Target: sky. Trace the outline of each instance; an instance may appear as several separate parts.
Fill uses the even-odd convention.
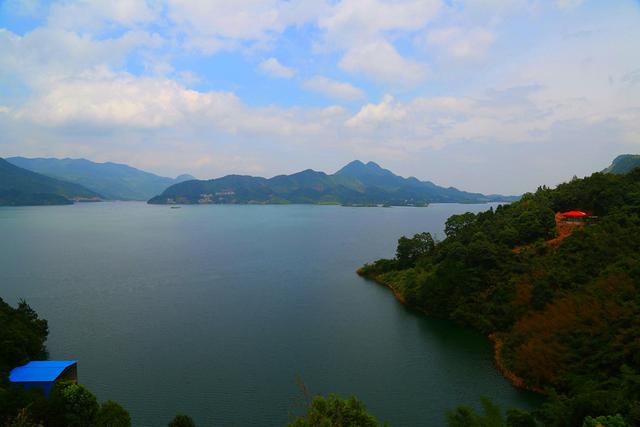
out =
[[[0,156],[67,157],[124,163],[169,177],[186,172],[204,180],[232,173],[269,176],[311,168],[332,173],[351,160],[374,161],[396,173],[470,191],[517,194],[604,169],[619,153],[640,153],[640,2],[636,0],[245,0],[86,0],[78,1],[0,0]]]

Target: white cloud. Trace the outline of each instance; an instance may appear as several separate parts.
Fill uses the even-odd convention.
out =
[[[294,76],[296,72],[293,68],[287,67],[282,65],[276,58],[272,57],[267,59],[260,63],[259,67],[262,72],[272,77],[288,79]]]
[[[420,171],[436,151],[457,150],[458,156],[498,158],[503,151],[539,150],[539,158],[584,144],[584,151],[574,157],[569,149],[559,162],[573,162],[595,146],[604,159],[608,146],[637,148],[640,137],[640,57],[636,55],[639,36],[637,4],[620,2],[595,14],[588,7],[559,11],[559,7],[577,6],[579,1],[497,0],[457,1],[405,0],[265,0],[213,1],[177,0],[117,1],[61,1],[35,9],[52,11],[45,25],[24,34],[0,29],[0,89],[16,84],[19,90],[0,90],[0,124],[4,137],[0,143],[4,153],[9,145],[15,154],[62,155],[100,153],[102,160],[135,158],[145,166],[191,161],[211,170],[281,172],[285,168],[309,165],[317,159],[348,159],[354,155],[412,161]],[[301,78],[283,84],[321,93],[328,98],[362,102],[354,112],[341,107],[278,107],[291,102],[274,96],[267,107],[254,106],[231,91],[215,89],[216,82],[243,92],[252,85],[232,75],[208,74],[218,61],[204,56],[229,50],[233,67],[253,67],[261,59],[268,58],[258,67],[270,75],[290,79],[297,71],[280,63],[274,56],[281,53],[300,69]],[[363,78],[380,84],[371,91],[377,95],[381,87],[390,95],[372,102],[361,89]],[[322,76],[335,74],[335,66],[351,74],[348,84]],[[183,71],[173,56],[179,52],[200,76]],[[407,90],[428,79],[419,92]],[[200,81],[208,90],[189,90]],[[517,166],[526,169],[527,155]]]
[[[329,43],[344,48],[352,48],[364,43],[369,43],[373,39],[378,39],[383,32],[392,31],[414,31],[421,28],[436,15],[441,6],[441,2],[437,0],[409,0],[399,1],[377,0],[344,0],[335,4],[329,15],[319,20],[319,26],[325,31]]]
[[[111,26],[132,27],[139,24],[150,22],[159,18],[160,9],[157,2],[142,0],[111,0],[107,1],[95,0],[72,1],[68,0],[55,3],[51,5],[47,24],[51,27],[75,30],[96,32],[101,30],[104,26]]]
[[[1,10],[10,15],[25,16],[36,16],[40,13],[43,6],[40,0],[5,0],[0,6]]]
[[[198,110],[202,102],[209,103],[223,102],[228,105],[233,105],[238,100],[230,94],[220,94],[212,95],[205,101],[195,92],[183,90],[173,81],[162,78],[137,78],[124,73],[116,74],[104,69],[91,72],[85,72],[73,79],[67,79],[57,82],[46,89],[37,98],[33,99],[18,113],[19,117],[47,126],[63,126],[76,123],[100,127],[119,126],[127,126],[145,128],[170,127],[183,120],[186,113]]]
[[[290,26],[300,25],[315,20],[325,6],[325,2],[321,0],[293,0],[289,1],[271,0],[238,0],[231,2],[224,0],[212,0],[208,1],[192,0],[167,0],[168,15],[172,22],[176,24],[176,29],[187,36],[186,44],[190,47],[201,49],[204,53],[211,54],[223,48],[239,47],[241,41],[257,43],[265,42],[277,36]]]
[[[305,81],[303,85],[306,89],[320,93],[328,97],[333,98],[353,101],[364,97],[364,92],[360,89],[346,82],[343,82],[327,78],[323,76],[315,76]]]
[[[119,67],[130,52],[134,49],[145,47],[158,47],[164,42],[159,36],[136,30],[127,32],[117,38],[96,40],[87,35],[82,35],[66,30],[43,27],[34,30],[21,37],[7,30],[0,29],[0,75],[7,74],[17,77],[30,86],[39,84],[74,75],[87,69],[101,65],[113,67]]]
[[[558,7],[562,9],[568,9],[577,7],[581,5],[584,1],[585,0],[556,0],[556,2],[555,2],[557,6]]]
[[[427,66],[417,61],[405,58],[399,54],[391,44],[385,41],[379,40],[349,50],[339,62],[339,67],[344,70],[353,73],[362,74],[377,81],[393,84],[397,86],[410,86],[425,80],[427,73]]]
[[[306,136],[321,132],[327,122],[344,114],[342,109],[331,108],[306,110],[296,109],[288,110],[274,107],[248,108],[235,94],[228,92],[200,92],[187,89],[170,79],[161,77],[136,77],[126,73],[113,73],[104,68],[85,72],[75,78],[58,81],[46,88],[41,88],[41,92],[13,114],[15,119],[53,128],[77,125],[98,129],[126,128],[135,129],[169,129],[194,127],[211,129],[231,135],[249,134],[265,136],[287,135]]]
[[[449,56],[460,59],[471,59],[483,57],[488,49],[497,38],[494,32],[484,28],[472,28],[468,29],[459,27],[446,27],[429,31],[426,35],[425,40],[428,44],[443,48]]]
[[[349,119],[346,123],[347,127],[374,130],[381,125],[402,121],[407,115],[407,110],[403,105],[395,102],[392,96],[386,95],[380,103],[376,104],[368,104],[362,107],[359,112]]]
[[[181,82],[187,85],[193,85],[201,82],[202,81],[201,77],[197,74],[190,71],[182,71],[178,73],[178,77]]]
[[[328,15],[319,19],[318,25],[324,32],[324,41],[317,45],[322,50],[336,50],[346,52],[338,64],[340,68],[355,74],[361,74],[379,82],[390,83],[400,86],[411,86],[423,80],[426,75],[427,66],[415,60],[404,57],[399,53],[394,45],[394,39],[402,35],[420,30],[436,16],[442,5],[441,0],[405,0],[399,1],[377,0],[345,0],[335,4]]]

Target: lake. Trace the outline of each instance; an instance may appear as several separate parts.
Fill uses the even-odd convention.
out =
[[[303,205],[277,206],[226,205],[184,206],[179,210],[128,201],[67,206],[0,208],[0,296],[13,305],[22,297],[50,324],[48,347],[52,359],[78,359],[78,378],[102,400],[115,399],[131,413],[134,426],[164,426],[179,411],[191,415],[199,426],[282,426],[299,412],[304,397],[296,383],[298,377],[313,394],[355,395],[364,401],[372,414],[393,426],[444,426],[444,410],[462,404],[477,406],[483,394],[504,406],[530,407],[539,400],[530,393],[513,389],[493,367],[491,346],[483,336],[444,321],[425,318],[400,305],[386,288],[358,277],[354,271],[365,262],[394,255],[397,238],[428,230],[442,239],[445,219],[452,214],[489,209],[489,205],[434,204],[426,208],[357,208]]]

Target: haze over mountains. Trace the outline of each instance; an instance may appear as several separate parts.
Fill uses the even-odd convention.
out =
[[[397,175],[373,162],[364,163],[356,159],[332,175],[309,169],[290,175],[279,175],[269,179],[265,178],[241,175],[230,175],[217,179],[188,181],[171,186],[161,194],[151,199],[148,203],[155,204],[260,203],[305,203],[367,205],[423,205],[434,202],[478,203],[491,202],[504,202],[516,200],[515,196],[487,195],[462,191],[452,187],[447,188],[441,187],[429,181],[421,181],[413,177],[405,178]]]
[[[640,155],[628,154],[623,154],[625,155],[620,155],[615,158],[610,166],[606,168],[603,172],[607,173],[624,174],[628,173],[637,167],[640,167]]]
[[[69,204],[74,201],[101,200],[148,200],[150,204],[201,204],[220,203],[243,204],[248,203],[271,204],[304,203],[318,204],[423,206],[429,203],[468,203],[507,202],[518,200],[517,196],[489,195],[467,192],[451,187],[445,188],[428,181],[421,181],[414,177],[405,178],[397,175],[373,162],[364,163],[356,159],[332,175],[309,169],[290,175],[280,175],[270,178],[241,175],[228,175],[217,179],[197,180],[189,175],[182,175],[174,179],[160,176],[122,164],[110,163],[97,163],[83,159],[69,159],[13,157],[5,160],[0,158],[0,205],[44,205]],[[640,155],[625,154],[616,157],[604,173],[626,173],[640,165]]]
[[[18,167],[0,158],[0,206],[54,205],[71,204],[73,199],[100,199],[101,195],[80,185],[59,180]]]
[[[174,179],[160,176],[125,165],[110,162],[98,163],[83,159],[71,159],[10,157],[5,160],[11,163],[25,169],[65,181],[81,185],[101,195],[103,199],[114,200],[147,200],[163,191],[169,186],[182,181],[194,179],[191,175],[181,175]]]

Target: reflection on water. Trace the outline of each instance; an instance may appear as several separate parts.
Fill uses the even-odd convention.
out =
[[[164,426],[176,412],[187,412],[202,426],[279,426],[285,424],[299,399],[296,375],[315,393],[355,394],[364,400],[373,414],[395,426],[444,425],[444,410],[459,404],[477,405],[479,395],[487,395],[503,405],[528,406],[536,399],[531,394],[513,389],[493,368],[490,345],[482,336],[443,321],[425,318],[398,304],[386,288],[361,280],[354,272],[364,262],[393,255],[397,237],[427,230],[443,237],[443,223],[450,214],[487,209],[487,205],[436,204],[426,208],[347,208],[332,206],[186,206],[178,210],[138,203],[104,203],[56,207],[0,208],[1,296],[12,303],[23,297],[50,323],[49,349],[53,358],[78,358],[80,379],[102,399],[115,399],[130,411],[136,426]]]

